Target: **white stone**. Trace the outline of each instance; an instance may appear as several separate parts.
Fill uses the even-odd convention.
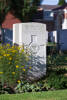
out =
[[[49,37],[51,42],[57,43],[58,42],[57,39],[57,31],[53,31],[49,32]]]
[[[62,29],[67,29],[67,19],[64,19],[62,25]]]
[[[13,27],[13,31],[14,29],[13,34],[13,45],[15,42],[15,44],[27,46],[30,50],[31,52],[31,57],[32,55],[30,63],[32,67],[33,68],[29,71],[28,76],[29,74],[29,79],[34,80],[36,80],[42,77],[46,74],[46,46],[48,39],[48,32],[46,30],[46,26],[45,24],[37,23],[31,22],[33,23],[24,23],[14,24]]]

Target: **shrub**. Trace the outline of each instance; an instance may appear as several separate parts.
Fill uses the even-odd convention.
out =
[[[8,44],[6,45],[0,46],[0,81],[3,86],[5,85],[6,87],[6,85],[9,86],[10,85],[11,86],[15,86],[18,82],[19,84],[21,80],[25,78],[26,75],[29,68],[29,66],[27,65],[29,58],[28,54],[24,49],[22,45],[22,47],[16,46],[12,46],[12,47]]]
[[[51,72],[47,78],[47,82],[50,87],[50,88],[57,89],[63,89],[67,88],[67,77],[64,76],[63,68],[62,70],[54,71]],[[60,73],[59,74],[59,72],[60,72]]]

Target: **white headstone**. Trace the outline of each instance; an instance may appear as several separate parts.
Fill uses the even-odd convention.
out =
[[[57,31],[51,31],[53,32],[49,32],[49,38],[51,42],[57,43],[58,42],[57,39]]]
[[[24,45],[29,47],[30,51],[32,52],[31,55],[32,56],[31,59],[31,64],[32,68],[30,72],[29,70],[28,76],[29,74],[29,79],[34,80],[35,79],[36,80],[40,78],[44,75],[46,74],[46,46],[48,39],[48,32],[46,30],[46,25],[45,24],[37,23],[31,22],[33,23],[26,23],[14,24],[13,27],[13,31],[14,29],[13,34],[13,43],[20,45]]]

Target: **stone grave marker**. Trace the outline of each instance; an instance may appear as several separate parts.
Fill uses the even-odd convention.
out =
[[[31,59],[29,63],[31,67],[32,65],[32,69],[28,72],[28,78],[31,80],[37,80],[45,75],[46,75],[46,46],[48,39],[48,32],[46,30],[46,25],[44,24],[32,22],[33,23],[24,23],[14,24],[13,27],[13,44],[24,45],[24,46],[29,48],[31,53],[31,57],[30,57]]]

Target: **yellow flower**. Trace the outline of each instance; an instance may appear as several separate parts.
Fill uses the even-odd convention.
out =
[[[25,69],[21,69],[25,72],[27,70]]]
[[[5,56],[6,56],[6,54],[2,55]]]
[[[19,45],[17,49],[20,50],[21,48]]]
[[[5,51],[6,50],[2,50],[1,52],[3,55],[4,57]]]
[[[12,60],[12,57],[10,57],[9,60]]]
[[[9,54],[4,54],[5,55],[2,55],[6,57],[7,55],[7,57],[11,55]]]
[[[32,67],[29,67],[29,69],[32,69]]]
[[[0,60],[2,57],[3,56],[0,56]]]
[[[12,72],[13,75],[15,75],[15,72]]]
[[[5,45],[9,47],[11,45],[9,44]]]
[[[15,48],[15,46],[12,46],[12,48]]]
[[[16,82],[20,83],[22,81],[19,80]]]
[[[7,63],[10,64],[11,64],[11,62]]]
[[[24,49],[20,50],[23,52],[24,52]]]
[[[0,74],[3,74],[3,72],[0,72]]]
[[[19,68],[18,64],[17,66],[16,64],[16,68]]]
[[[8,51],[11,51],[13,49],[9,48]]]
[[[10,56],[10,54],[6,54],[6,56]]]
[[[0,50],[1,49],[4,47],[0,46]]]
[[[10,56],[10,54],[5,54],[2,56],[6,56],[4,57],[9,56]]]
[[[16,53],[17,50],[12,50],[12,53]]]
[[[1,49],[4,47],[0,46],[0,50]]]

